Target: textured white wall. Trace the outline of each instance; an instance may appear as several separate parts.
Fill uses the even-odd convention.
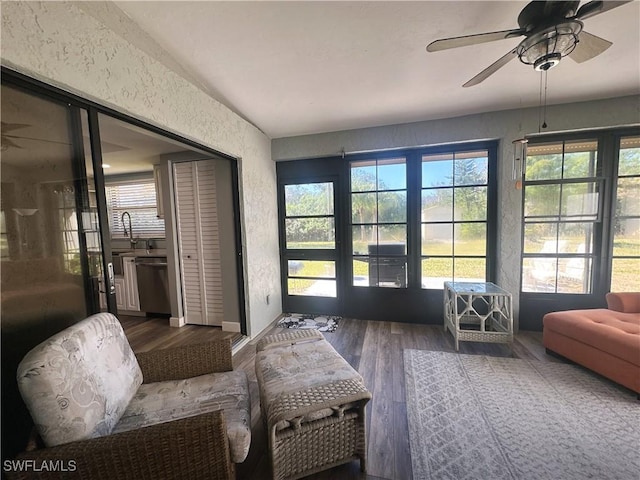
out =
[[[515,189],[512,179],[512,140],[538,131],[538,108],[504,111],[431,121],[277,139],[272,141],[272,155],[275,160],[287,160],[338,155],[342,149],[349,152],[452,143],[488,139],[497,139],[501,142],[498,150],[499,202],[498,242],[498,283],[514,294],[514,308],[516,312],[516,324],[519,304],[521,237],[521,191]],[[634,96],[597,101],[553,106],[547,108],[548,132],[638,124],[640,120],[640,97]]]
[[[1,56],[3,65],[20,72],[190,139],[240,159],[241,206],[248,326],[250,335],[256,335],[281,313],[275,165],[271,160],[270,139],[257,129],[159,61],[153,45],[134,45],[129,41],[145,41],[145,35],[128,35],[126,40],[118,32],[126,29],[113,27],[113,21],[127,22],[126,17],[119,20],[111,8],[107,16],[102,4],[63,2],[2,2]],[[270,293],[271,303],[267,305],[264,298]]]

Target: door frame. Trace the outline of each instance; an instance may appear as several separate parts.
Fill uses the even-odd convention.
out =
[[[283,312],[337,314],[341,313],[341,307],[345,284],[344,269],[341,252],[344,235],[344,231],[341,221],[342,206],[340,201],[341,195],[341,177],[335,173],[328,175],[307,175],[295,178],[279,178],[277,187],[278,209],[278,223],[281,234],[279,234],[281,283],[283,308]],[[288,249],[286,245],[286,215],[285,186],[293,185],[316,184],[319,183],[331,183],[333,187],[333,208],[335,249]],[[333,261],[335,265],[336,297],[326,297],[288,294],[288,260],[321,260]]]

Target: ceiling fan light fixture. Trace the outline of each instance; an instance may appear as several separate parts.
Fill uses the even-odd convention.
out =
[[[552,54],[545,55],[536,60],[534,64],[534,70],[539,71],[546,71],[560,63],[562,57],[560,53],[550,53]]]
[[[517,48],[516,52],[521,62],[529,65],[533,65],[535,70],[540,71],[545,71],[557,65],[562,58],[570,54],[575,48],[578,42],[578,35],[582,29],[583,23],[577,20],[571,20],[543,30],[530,36],[522,42]]]

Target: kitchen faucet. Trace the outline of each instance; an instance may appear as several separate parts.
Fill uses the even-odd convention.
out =
[[[121,219],[124,230],[124,234],[127,235],[128,233],[130,244],[132,249],[135,249],[135,247],[138,242],[138,240],[133,238],[132,223],[130,212],[126,211],[122,213]],[[129,221],[129,227],[128,232],[126,226],[125,219],[125,215],[128,217]]]

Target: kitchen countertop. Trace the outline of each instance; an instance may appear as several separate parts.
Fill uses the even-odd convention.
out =
[[[134,250],[129,250],[121,251],[113,250],[112,254],[116,254],[120,256],[127,257],[166,257],[167,255],[166,249],[152,249],[148,250],[142,249],[138,249]]]

